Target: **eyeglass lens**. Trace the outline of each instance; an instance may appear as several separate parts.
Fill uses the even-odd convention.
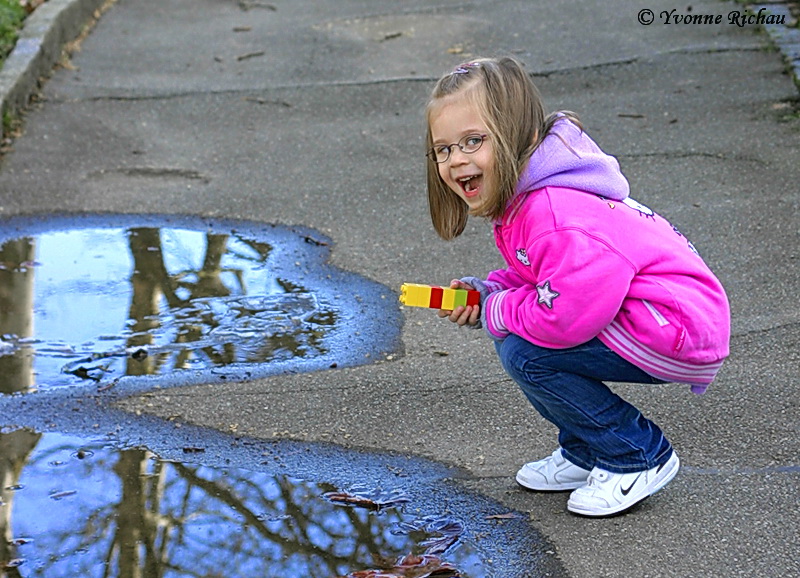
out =
[[[429,157],[437,163],[441,163],[445,162],[450,158],[453,147],[457,146],[464,154],[471,154],[476,152],[481,146],[487,135],[473,134],[464,136],[458,143],[433,147],[429,152]]]

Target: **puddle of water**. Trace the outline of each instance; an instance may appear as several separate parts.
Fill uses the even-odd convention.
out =
[[[323,483],[234,468],[219,469],[196,464],[165,461],[142,449],[115,450],[104,441],[19,430],[0,434],[0,535],[7,537],[0,544],[0,575],[17,576],[140,576],[144,578],[196,576],[263,577],[409,576],[484,577],[479,558],[457,519],[445,516],[418,517],[414,503],[402,491],[342,489]]]
[[[314,233],[289,231],[269,226],[229,227],[188,220],[173,224],[162,221],[138,222],[132,218],[119,226],[107,225],[113,219],[105,217],[102,226],[81,225],[65,230],[62,222],[49,227],[16,226],[23,235],[11,236],[7,230],[0,242],[0,392],[6,393],[95,382],[111,386],[122,376],[158,375],[169,378],[181,371],[205,372],[231,367],[247,378],[268,364],[316,362],[327,367],[345,365],[343,348],[335,349],[334,342],[354,333],[352,308],[359,298],[356,279],[342,279],[334,286],[330,269],[320,265],[320,254],[330,243]],[[366,295],[377,290],[360,281]],[[349,295],[341,295],[343,282]]]
[[[327,265],[329,241],[312,231],[237,222],[210,223],[194,218],[101,215],[67,219],[9,219],[0,230],[0,393],[42,392],[24,396],[0,395],[0,516],[0,578],[136,576],[140,578],[214,577],[481,578],[487,576],[564,575],[541,536],[523,518],[449,485],[440,464],[414,465],[403,482],[426,497],[406,495],[403,490],[333,486],[319,472],[344,485],[350,480],[393,480],[410,465],[325,446],[284,449],[274,455],[263,447],[229,460],[236,443],[185,427],[178,429],[145,416],[116,415],[111,408],[82,402],[87,391],[66,386],[92,383],[101,391],[121,383],[151,388],[370,363],[397,348],[401,318],[394,294],[381,285]],[[56,421],[70,432],[125,432],[172,460],[160,459],[147,449],[119,449],[110,438],[93,440],[36,431],[56,429]],[[271,473],[276,458],[282,471],[295,477]],[[468,528],[451,512],[462,512]],[[431,516],[430,504],[443,510]]]

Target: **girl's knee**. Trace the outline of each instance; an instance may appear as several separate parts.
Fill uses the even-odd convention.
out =
[[[495,341],[494,345],[500,361],[504,369],[508,372],[513,365],[510,361],[517,355],[516,352],[518,348],[516,340],[521,339],[512,334],[502,340]]]
[[[537,346],[518,336],[512,334],[503,340],[495,342],[496,349],[503,368],[515,379],[528,373],[536,368],[538,364],[537,360],[541,357],[552,353],[545,348]]]

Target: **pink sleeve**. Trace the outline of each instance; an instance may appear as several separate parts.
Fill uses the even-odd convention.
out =
[[[527,283],[517,272],[510,268],[505,269],[501,269],[490,272],[485,283],[487,287],[492,292],[505,289],[521,287]]]
[[[561,348],[576,346],[593,338],[615,318],[628,292],[635,270],[632,264],[604,243],[581,231],[569,229],[553,232],[537,240],[527,251],[535,284],[528,283],[491,294],[484,304],[484,326],[493,338],[503,338],[512,332],[542,347]]]

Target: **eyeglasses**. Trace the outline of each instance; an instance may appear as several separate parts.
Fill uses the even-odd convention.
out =
[[[433,147],[427,151],[426,156],[433,162],[440,164],[446,162],[450,159],[453,147],[457,146],[463,154],[470,154],[474,153],[480,149],[483,143],[489,135],[485,134],[470,134],[465,136],[456,143],[445,145],[438,145]]]

